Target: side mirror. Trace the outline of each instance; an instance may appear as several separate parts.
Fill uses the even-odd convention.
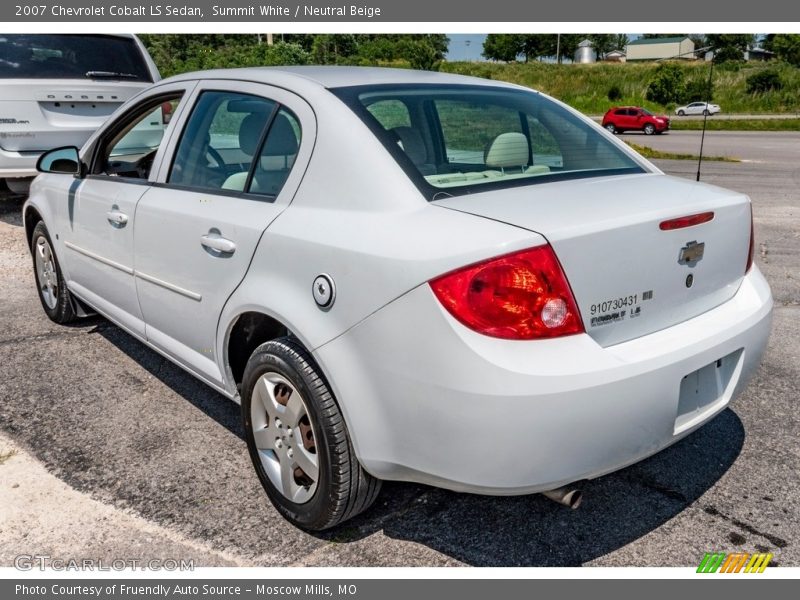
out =
[[[80,160],[78,148],[71,146],[54,149],[47,152],[40,156],[36,166],[38,171],[44,173],[69,174],[81,178],[85,175],[83,165]]]

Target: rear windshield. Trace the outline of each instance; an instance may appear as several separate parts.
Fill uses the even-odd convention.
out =
[[[411,86],[360,86],[331,90],[361,117],[430,200],[443,195],[456,195],[550,181],[645,172],[641,166],[606,138],[605,134],[537,92],[491,87],[455,85],[441,86],[415,85]]]
[[[0,34],[0,78],[43,79],[98,79],[140,81],[153,81],[143,56],[133,39],[100,35]]]

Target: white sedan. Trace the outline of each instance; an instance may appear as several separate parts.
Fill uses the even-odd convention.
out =
[[[703,102],[694,102],[687,105],[675,108],[675,114],[680,116],[691,115],[706,115],[710,116],[721,112],[720,105]]]
[[[303,529],[323,530],[357,514],[374,502],[382,479],[413,481],[460,491],[499,495],[541,493],[574,507],[580,500],[579,482],[623,468],[674,443],[717,415],[743,390],[763,354],[770,330],[773,298],[753,258],[751,205],[743,194],[666,175],[593,122],[544,94],[500,82],[411,70],[301,67],[210,71],[170,78],[137,95],[81,148],[60,148],[43,156],[23,215],[42,307],[59,324],[96,311],[242,407],[242,423],[252,462],[267,494],[281,514]],[[166,102],[172,115],[158,148],[136,153],[126,141],[139,122]]]

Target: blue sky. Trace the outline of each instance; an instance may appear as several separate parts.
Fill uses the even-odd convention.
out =
[[[450,42],[446,58],[451,61],[470,61],[483,60],[481,54],[486,34],[447,34],[450,39]]]

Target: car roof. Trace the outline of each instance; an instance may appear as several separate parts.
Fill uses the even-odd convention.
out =
[[[392,84],[401,85],[408,84],[475,85],[521,89],[529,89],[517,85],[474,77],[438,72],[376,67],[326,66],[280,66],[278,67],[254,67],[212,70],[187,73],[168,78],[161,83],[185,80],[210,79],[224,79],[248,81],[291,87],[298,86],[312,86],[326,88],[333,88],[355,86]]]

